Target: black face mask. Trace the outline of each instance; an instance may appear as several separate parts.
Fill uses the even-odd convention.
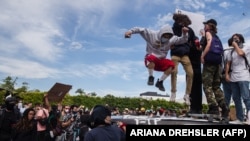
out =
[[[10,111],[13,111],[15,106],[14,104],[6,104],[6,109]]]

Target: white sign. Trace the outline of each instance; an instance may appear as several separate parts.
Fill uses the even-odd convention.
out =
[[[194,30],[196,36],[199,36],[201,28],[202,29],[204,29],[204,25],[203,23],[205,20],[205,16],[201,14],[192,12],[184,11],[185,10],[176,9],[176,13],[178,13],[179,12],[188,16],[192,22],[193,23],[189,26]]]

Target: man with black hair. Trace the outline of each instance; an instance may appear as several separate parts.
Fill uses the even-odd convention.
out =
[[[93,109],[90,115],[90,118],[89,125],[92,129],[86,133],[85,138],[84,136],[84,141],[124,141],[126,136],[122,129],[117,126],[111,124],[111,112],[107,107],[100,105],[96,105]]]

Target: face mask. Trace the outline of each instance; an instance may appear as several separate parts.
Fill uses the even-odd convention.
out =
[[[238,44],[239,48],[243,48],[243,45],[240,41]]]
[[[161,40],[162,43],[164,43],[168,41],[168,39],[164,37],[162,37]]]
[[[234,43],[235,41],[239,47],[239,48],[243,48],[243,45],[241,41],[236,39],[234,39]]]
[[[6,106],[7,110],[12,111],[14,110],[14,106],[16,105],[11,104],[7,104]]]

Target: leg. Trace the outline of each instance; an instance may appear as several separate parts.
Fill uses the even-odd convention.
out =
[[[242,98],[246,108],[246,112],[245,114],[247,115],[248,123],[250,122],[249,112],[250,110],[250,99],[249,86],[249,82],[247,81],[239,81],[238,84],[239,84],[240,92]]]
[[[232,92],[232,98],[235,104],[236,114],[237,119],[242,122],[244,121],[244,114],[242,105],[242,101],[241,94],[239,93],[234,92],[233,94]],[[237,83],[230,82],[230,86],[234,89],[237,89],[238,88]],[[233,85],[235,86],[232,86]]]
[[[193,83],[190,96],[190,103],[191,101],[190,109],[190,113],[202,113],[202,84],[201,67],[199,66],[193,66],[194,74],[193,80],[196,80],[194,81],[193,82]]]
[[[175,67],[175,70],[174,68],[171,74],[171,94],[170,101],[174,101],[173,102],[175,101],[177,88],[176,87],[177,80],[178,66],[180,59],[180,57],[176,56],[172,56],[171,59],[174,63]]]
[[[163,81],[170,75],[175,66],[174,67],[174,62],[168,59],[160,59],[156,62],[155,69],[157,71],[162,71],[163,73],[163,74],[158,80],[155,86],[158,88],[160,89],[158,90],[165,91],[165,89],[163,85]]]
[[[215,69],[217,68],[211,65],[205,64],[203,66],[202,76],[203,86],[203,90],[205,94],[209,108],[208,113],[213,114],[218,114],[219,116],[219,111],[217,103],[214,97],[214,94],[212,88],[213,77],[210,76],[213,76],[214,70]]]
[[[147,84],[150,85],[154,85],[154,81],[153,72],[155,65],[155,63],[153,62],[149,62],[147,66],[148,68],[149,75]]]
[[[239,86],[239,82],[231,82],[231,85],[233,98],[237,96],[238,95],[243,98],[241,95],[241,91]],[[243,109],[244,108],[240,109],[238,106],[236,109],[236,116],[238,112],[240,117],[238,118],[242,118],[240,115],[240,114],[242,110],[242,115],[244,120]],[[242,120],[240,119],[239,119],[237,120]]]
[[[157,58],[155,56],[151,55],[146,55],[144,61],[146,67],[147,67],[149,75],[147,84],[150,85],[154,85],[154,81],[153,72],[155,67],[155,63]]]
[[[222,88],[224,92],[224,96],[226,104],[229,108],[231,101],[231,99],[232,95],[230,82],[224,81],[226,80],[222,80]]]
[[[186,89],[184,97],[185,103],[188,105],[190,105],[190,100],[189,96],[191,93],[192,86],[193,80],[193,70],[189,57],[186,55],[181,58],[181,62],[186,73]]]

